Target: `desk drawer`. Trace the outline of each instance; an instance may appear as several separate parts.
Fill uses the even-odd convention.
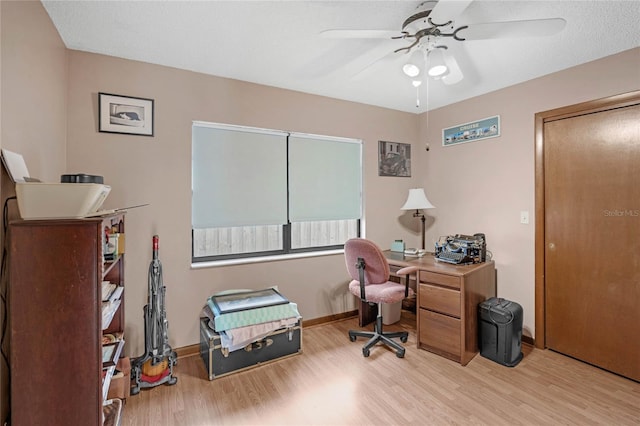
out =
[[[420,307],[458,318],[460,318],[461,310],[460,306],[461,300],[460,291],[444,287],[442,287],[421,283],[419,289],[419,305]]]
[[[419,343],[422,348],[441,354],[446,353],[449,358],[459,360],[461,351],[461,323],[459,319],[429,311],[421,308],[419,314],[420,328]]]
[[[420,270],[419,273],[419,278],[421,283],[431,283],[453,288],[460,289],[461,287],[461,281],[460,277],[449,275]]]

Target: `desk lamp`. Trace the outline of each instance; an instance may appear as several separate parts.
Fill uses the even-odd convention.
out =
[[[422,249],[425,250],[425,218],[424,213],[420,212],[420,210],[434,208],[436,207],[430,203],[426,196],[423,188],[418,188],[414,189],[410,189],[407,200],[400,210],[415,210],[412,217],[419,217],[421,220],[421,235]]]

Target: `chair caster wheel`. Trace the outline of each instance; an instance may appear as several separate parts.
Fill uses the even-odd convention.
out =
[[[362,350],[363,354],[364,357],[368,357],[370,355],[370,351],[368,349],[364,349]]]
[[[349,339],[351,342],[355,342],[356,340],[356,336],[352,335],[349,335]]]
[[[405,352],[404,348],[402,351],[400,351],[396,352],[396,356],[399,358],[404,358]]]
[[[402,343],[406,343],[408,339],[408,336],[401,336],[401,338],[400,339]]]

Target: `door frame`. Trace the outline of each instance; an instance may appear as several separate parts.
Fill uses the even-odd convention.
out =
[[[640,90],[589,101],[542,112],[535,113],[535,245],[535,348],[546,349],[545,320],[545,254],[545,212],[544,135],[544,124],[561,119],[579,116],[629,106],[640,103]]]

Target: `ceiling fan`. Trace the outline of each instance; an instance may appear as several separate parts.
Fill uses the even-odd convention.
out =
[[[404,40],[406,44],[390,52],[386,52],[359,71],[356,75],[384,59],[395,59],[404,54],[407,59],[401,69],[411,80],[416,89],[427,76],[441,81],[447,85],[455,84],[463,80],[463,74],[454,56],[449,53],[445,41],[450,39],[456,42],[497,38],[544,36],[556,34],[564,28],[566,21],[561,18],[527,20],[470,24],[456,27],[454,21],[474,0],[441,0],[437,1],[426,1],[419,4],[416,11],[404,21],[400,30],[329,29],[320,33],[322,37],[346,39],[353,38]]]

